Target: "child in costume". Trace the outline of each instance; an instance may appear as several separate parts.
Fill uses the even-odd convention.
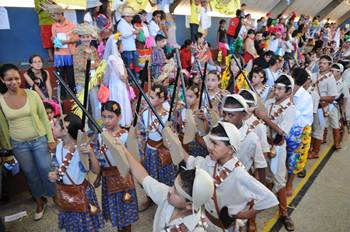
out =
[[[210,201],[205,204],[205,214],[209,224],[208,231],[238,231],[237,219],[248,219],[254,217],[257,212],[277,205],[278,201],[271,191],[270,191],[247,172],[242,164],[238,160],[236,153],[239,148],[240,140],[239,132],[233,124],[226,122],[219,122],[218,125],[212,128],[207,138],[207,145],[210,156],[204,157],[193,157],[185,154],[185,158],[187,168],[198,167],[205,170],[213,179],[216,187],[213,196]]]
[[[333,103],[335,99],[338,94],[336,81],[331,71],[331,65],[333,60],[330,56],[326,55],[321,55],[319,62],[319,74],[314,75],[313,74],[311,78],[313,82],[313,88],[318,96],[313,97],[313,100],[317,102],[317,106],[318,108],[316,114],[314,114],[314,118],[312,126],[312,139],[311,146],[308,158],[311,159],[320,157],[318,155],[324,136],[324,130],[326,127],[327,121],[330,120],[329,115],[332,113],[336,113]],[[336,120],[332,120],[332,124],[334,121],[334,128],[339,128],[339,122]],[[338,129],[336,132],[339,136],[340,132]]]
[[[270,89],[268,85],[266,85],[266,82],[267,80],[265,71],[261,68],[257,67],[258,68],[254,68],[252,72],[252,84],[254,88],[259,96],[263,101],[266,101],[269,94]]]
[[[287,154],[285,138],[289,133],[295,121],[296,113],[296,109],[292,102],[291,96],[294,86],[294,82],[292,78],[286,74],[282,74],[275,82],[274,97],[268,100],[265,104],[268,113],[257,109],[254,111],[256,116],[267,124],[268,128],[268,141],[271,146],[268,162],[271,173],[274,186],[273,189],[277,194],[279,202],[279,215],[282,222],[288,231],[294,231],[294,224],[291,218],[289,217],[287,209],[286,180],[287,168],[286,166]]]
[[[72,31],[75,27],[75,25],[64,17],[64,9],[57,5],[53,4],[49,6],[49,11],[53,16],[56,22],[52,26],[52,38],[54,46],[54,65],[60,73],[61,76],[67,81],[69,86],[71,90],[75,92],[75,85],[73,63],[73,55],[75,52],[75,43],[77,39],[72,33]]]
[[[124,63],[118,49],[117,43],[119,38],[117,34],[110,36],[107,41],[106,46],[103,57],[107,62],[107,67],[104,76],[103,80],[103,84],[108,87],[109,91],[109,100],[117,102],[121,107],[121,118],[119,122],[122,127],[129,127],[131,124],[133,115],[132,114],[131,102],[130,95],[130,89],[128,81],[127,71],[125,68]]]
[[[131,230],[131,225],[135,223],[138,219],[138,210],[137,197],[134,183],[133,182],[133,177],[130,175],[124,178],[117,174],[119,174],[118,168],[116,166],[116,162],[106,145],[103,144],[101,137],[99,137],[99,157],[100,165],[102,168],[102,205],[103,215],[105,219],[111,221],[113,227],[117,227],[119,232],[120,231],[126,232]],[[119,126],[119,121],[121,117],[121,112],[122,110],[117,102],[113,101],[108,101],[102,105],[101,113],[102,117],[103,125],[108,133],[114,137],[119,139],[121,143],[125,145],[128,135],[127,131]],[[115,186],[110,184],[108,180],[112,178],[115,179],[119,186]]]
[[[193,111],[194,117],[198,117],[198,120],[202,120],[205,127],[205,131],[209,131],[209,126],[208,121],[203,110],[199,110],[200,90],[199,86],[195,84],[192,84],[191,86],[186,89],[186,93],[185,94],[189,109]],[[200,137],[199,132],[198,133],[197,131],[195,140],[190,142],[186,148],[187,148],[187,152],[191,155],[195,156],[200,156],[204,157],[208,155],[207,149],[206,149],[205,145],[197,141],[198,137]],[[180,122],[180,129],[183,133],[185,125],[187,123],[188,123],[186,119],[186,113],[187,109],[182,109],[180,114],[179,115],[180,119],[175,119],[175,121]]]
[[[241,141],[240,142],[240,148],[237,152],[237,157],[244,166],[248,172],[255,173],[259,180],[263,183],[265,183],[265,168],[268,167],[264,156],[259,138],[253,130],[255,128],[256,124],[249,124],[243,119],[247,118],[248,110],[248,106],[244,98],[236,93],[232,95],[228,95],[224,98],[223,103],[223,120],[233,124],[239,129]]]
[[[144,162],[144,166],[148,173],[154,178],[160,182],[170,186],[174,183],[175,178],[176,174],[176,167],[172,163],[170,158],[170,154],[166,154],[164,145],[161,132],[162,128],[157,118],[150,109],[147,109],[142,113],[140,121],[141,123],[140,127],[141,135],[145,143]],[[168,120],[169,113],[163,108],[163,104],[167,96],[167,92],[163,86],[158,84],[154,84],[151,88],[150,96],[150,100],[153,106],[154,107],[164,123]],[[140,210],[144,210],[148,208],[151,202],[148,199],[143,205]]]
[[[58,169],[49,173],[49,181],[58,181],[57,188],[57,200],[60,211],[58,217],[59,229],[64,229],[67,231],[76,232],[97,231],[103,228],[104,224],[103,218],[99,207],[94,188],[86,179],[87,171],[81,162],[80,155],[88,156],[90,161],[90,167],[92,172],[97,174],[100,170],[98,162],[92,150],[88,144],[84,144],[77,148],[77,141],[78,131],[83,126],[80,118],[73,114],[68,114],[54,129],[54,133],[55,137],[63,140],[57,146],[55,155],[53,161]]]
[[[131,171],[137,180],[143,187],[146,193],[158,206],[153,223],[153,232],[184,232],[182,231],[201,232],[208,231],[203,217],[201,207],[209,201],[213,194],[214,186],[210,176],[203,170],[199,168],[183,171],[177,175],[173,186],[171,187],[159,182],[150,176],[140,163],[135,160],[131,154],[126,151]]]
[[[92,39],[97,39],[98,36],[95,28],[87,23],[83,23],[76,26],[72,32],[78,36],[81,43],[77,48],[76,52],[73,56],[74,64],[74,70],[76,90],[77,94],[81,93],[84,89],[85,84],[86,80],[86,64],[88,59],[92,60],[91,61],[90,72],[89,78],[91,79],[94,75],[96,69],[100,63],[97,51],[95,47],[91,45]],[[101,118],[100,113],[101,104],[98,100],[97,94],[98,90],[98,86],[97,85],[89,89],[89,100],[91,108],[92,115],[96,121]]]

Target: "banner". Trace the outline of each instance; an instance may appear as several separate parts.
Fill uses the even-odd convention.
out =
[[[139,11],[143,9],[146,9],[146,7],[149,2],[148,0],[128,0],[126,1],[126,5],[127,5],[131,7],[135,9],[133,10]]]
[[[237,8],[238,9],[240,9],[241,5],[241,4],[240,0],[212,0],[210,3],[213,9],[213,11],[217,11],[223,14],[230,16],[235,16]]]
[[[62,7],[68,6],[68,9],[86,9],[87,3],[87,1],[85,0],[55,0],[53,1],[57,3],[58,4],[64,6]]]

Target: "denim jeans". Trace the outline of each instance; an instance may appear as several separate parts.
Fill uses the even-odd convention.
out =
[[[192,42],[195,42],[195,36],[197,33],[199,28],[199,24],[190,24],[190,30],[191,38]]]
[[[27,183],[32,193],[33,197],[38,198],[45,195],[51,197],[56,194],[56,189],[55,184],[48,180],[48,174],[50,170],[50,155],[48,149],[48,141],[46,136],[43,136],[36,139],[28,141],[16,141],[11,139],[11,144],[13,148],[14,154],[20,165],[21,169],[24,173],[26,177]]]

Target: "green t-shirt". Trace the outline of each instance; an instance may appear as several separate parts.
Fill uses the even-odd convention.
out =
[[[44,0],[36,0],[34,1],[35,5],[35,9],[38,15],[39,21],[39,25],[52,25],[54,22],[54,20],[52,16],[48,11],[44,11],[40,6],[40,3],[45,3],[48,1]]]

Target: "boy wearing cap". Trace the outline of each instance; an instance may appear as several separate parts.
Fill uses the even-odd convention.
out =
[[[209,156],[205,157],[193,157],[185,153],[184,159],[185,159],[187,168],[199,167],[211,175],[214,181],[215,187],[214,194],[210,201],[205,204],[205,213],[208,220],[208,231],[237,231],[236,220],[241,219],[243,220],[255,217],[256,213],[260,211],[277,205],[278,201],[271,191],[270,191],[247,172],[245,168],[238,159],[236,155],[240,145],[240,134],[238,130],[232,123],[224,122],[219,122],[217,126],[213,128],[207,137]]]
[[[319,97],[318,109],[316,114],[314,114],[314,119],[312,127],[312,146],[310,150],[308,158],[310,159],[319,157],[318,152],[319,154],[320,146],[322,144],[324,131],[326,124],[326,120],[328,119],[329,113],[330,104],[332,104],[338,94],[337,90],[336,81],[333,75],[330,70],[332,62],[332,58],[328,55],[324,55],[320,57],[319,66],[320,71],[318,75],[312,76],[313,87],[316,91]]]
[[[286,176],[287,172],[286,165],[287,154],[286,149],[286,143],[283,138],[288,135],[295,120],[296,112],[295,106],[293,104],[291,98],[292,90],[294,87],[294,82],[292,78],[286,74],[282,74],[275,82],[274,97],[268,100],[265,105],[268,113],[255,109],[255,115],[266,123],[268,127],[268,141],[271,146],[270,151],[270,158],[268,161],[273,180],[273,191],[276,192],[279,202],[279,210],[280,218],[288,231],[294,231],[294,224],[292,220],[288,215],[287,207],[286,184]]]
[[[349,90],[346,83],[344,82],[342,78],[342,74],[344,70],[344,66],[343,65],[339,63],[335,63],[334,65],[333,63],[331,70],[336,80],[337,90],[338,94],[335,99],[334,103],[333,108],[329,115],[329,119],[331,126],[333,130],[334,145],[336,149],[341,149],[341,144],[340,146],[341,138],[341,128],[340,122],[342,119],[343,123],[347,123],[343,112],[347,112],[346,105],[347,107],[347,102],[349,98]]]
[[[267,139],[267,129],[265,124],[260,120],[251,112],[254,111],[258,104],[258,100],[256,95],[253,91],[244,89],[241,89],[238,94],[242,96],[246,101],[248,105],[248,117],[245,121],[245,122],[252,130],[258,137],[261,145],[261,147],[265,157],[266,157],[270,150],[270,148]],[[264,184],[265,184],[264,180],[263,180],[258,179]]]
[[[159,182],[150,176],[141,164],[135,160],[133,156],[124,148],[130,167],[132,173],[136,179],[143,187],[146,193],[158,206],[153,223],[153,232],[182,232],[186,231],[197,232],[202,232],[206,231],[206,226],[202,217],[201,207],[211,199],[214,189],[214,185],[210,175],[203,170],[197,167],[194,169],[184,171],[177,175],[173,186],[171,187]]]
[[[228,95],[224,98],[223,103],[223,121],[231,123],[239,129],[241,142],[240,144],[240,148],[237,152],[237,157],[249,173],[255,170],[258,175],[259,179],[263,184],[265,181],[265,169],[267,165],[259,140],[259,138],[254,131],[255,124],[249,124],[243,120],[247,118],[248,110],[248,106],[244,98],[237,94]]]

